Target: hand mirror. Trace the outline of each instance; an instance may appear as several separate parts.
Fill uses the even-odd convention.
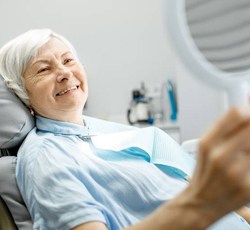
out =
[[[165,6],[167,18],[166,18],[170,39],[177,52],[177,54],[194,76],[215,87],[218,87],[225,90],[228,97],[229,106],[245,105],[249,105],[248,96],[249,92],[248,85],[250,78],[250,0],[166,0]]]

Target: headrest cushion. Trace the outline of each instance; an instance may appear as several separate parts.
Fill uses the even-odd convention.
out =
[[[0,149],[7,148],[11,148],[21,144],[24,138],[27,134],[34,126],[34,119],[31,115],[27,107],[21,102],[19,98],[17,98],[13,92],[12,92],[5,86],[3,77],[0,75]]]

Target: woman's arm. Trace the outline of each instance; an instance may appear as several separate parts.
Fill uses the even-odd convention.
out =
[[[91,222],[83,224],[82,224],[72,229],[73,230],[107,230],[107,229],[106,225],[100,222]]]
[[[232,109],[212,127],[208,131],[201,140],[199,150],[199,154],[196,169],[189,185],[181,194],[171,201],[163,205],[145,219],[139,223],[125,229],[130,230],[172,229],[204,229],[229,212],[238,209],[250,201],[250,196],[249,192],[250,186],[250,110],[248,109]],[[103,224],[94,222],[79,226],[73,230],[86,230],[90,229],[103,230],[108,228]]]
[[[194,229],[198,230],[200,229],[204,229],[213,222],[212,218],[209,222],[208,212],[207,214],[202,207],[196,207],[191,204],[191,202],[185,203],[181,196],[174,200],[172,202],[164,205],[159,208],[153,213],[148,217],[139,223],[133,226],[126,228],[126,230],[153,230],[151,229],[157,230],[161,230],[172,229],[170,230]],[[87,223],[77,226],[71,230],[106,230],[108,229],[105,224],[98,222],[91,222]]]

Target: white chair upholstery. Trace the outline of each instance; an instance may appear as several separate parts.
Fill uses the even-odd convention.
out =
[[[189,154],[195,158],[197,157],[197,156],[199,145],[199,143],[200,139],[191,139],[189,140],[184,141],[181,145],[183,149],[189,153],[191,153]]]

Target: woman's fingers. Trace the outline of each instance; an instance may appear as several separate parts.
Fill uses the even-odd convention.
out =
[[[201,153],[201,155],[204,154],[206,158],[216,160],[220,162],[223,164],[230,164],[230,162],[234,163],[235,160],[240,157],[241,158],[246,158],[248,154],[249,156],[250,154],[249,150],[250,148],[250,121],[249,123],[245,125],[245,126],[238,130],[233,134],[227,137],[226,137],[219,142],[217,142],[209,152],[205,153]]]
[[[211,128],[201,140],[200,145],[200,151],[196,170],[191,181],[191,184],[199,198],[206,201],[215,202],[214,206],[222,209],[222,211],[231,211],[250,201],[250,108],[245,109],[232,109]]]
[[[210,147],[219,142],[223,139],[233,134],[250,122],[250,108],[246,107],[242,108],[232,108],[213,126],[209,129],[202,139],[202,142],[206,143],[206,145]]]
[[[209,129],[200,141],[198,161],[200,162],[200,166],[204,167],[205,162],[207,157],[223,157],[224,154],[221,156],[222,153],[226,153],[229,154],[233,152],[238,151],[241,149],[247,148],[248,144],[250,145],[250,108],[233,108],[216,123],[213,127]],[[211,155],[213,151],[213,155]],[[220,153],[220,155],[217,154]]]

